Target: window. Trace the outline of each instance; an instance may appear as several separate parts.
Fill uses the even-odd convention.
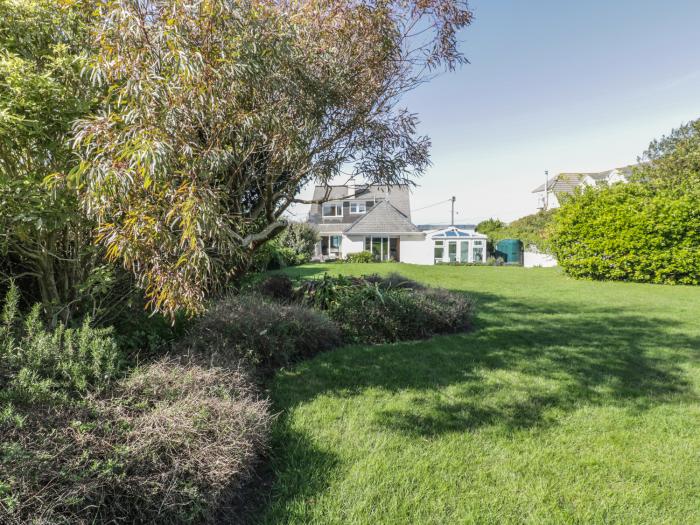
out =
[[[460,244],[460,262],[468,262],[468,245],[469,245],[468,241],[462,241]]]
[[[372,252],[376,260],[382,261],[382,247],[383,243],[381,237],[372,237]]]
[[[343,215],[342,208],[342,204],[324,204],[322,210],[322,215],[325,217],[337,217],[335,216],[342,217]]]
[[[473,251],[473,261],[476,262],[483,262],[483,254],[482,247],[474,246]]]
[[[332,250],[339,250],[341,245],[341,240],[342,240],[341,236],[337,235],[330,237],[330,246]]]
[[[443,241],[439,240],[436,240],[434,246],[434,256],[435,262],[440,262],[443,260],[444,250]]]
[[[366,213],[366,204],[363,202],[351,202],[350,205],[350,213],[353,214],[362,214]]]
[[[450,262],[456,262],[457,258],[457,245],[456,241],[450,241],[448,244],[448,253]]]
[[[396,237],[381,237],[367,236],[364,243],[365,251],[371,251],[376,261],[396,260],[398,261],[400,257],[400,239]]]

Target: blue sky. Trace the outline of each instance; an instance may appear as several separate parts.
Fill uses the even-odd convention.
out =
[[[689,120],[700,117],[700,0],[668,0],[663,2],[643,0],[558,0],[473,0],[469,3],[475,15],[474,23],[461,34],[461,48],[471,63],[452,73],[441,76],[405,97],[404,104],[421,118],[420,132],[432,138],[432,165],[413,191],[412,204],[414,211],[455,195],[458,222],[476,222],[490,216],[510,220],[535,212],[535,197],[529,192],[544,181],[544,169],[553,174],[563,171],[599,171],[633,163],[652,139]],[[449,203],[413,212],[414,223],[449,222]]]

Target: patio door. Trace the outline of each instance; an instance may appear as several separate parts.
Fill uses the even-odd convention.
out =
[[[468,262],[469,245],[469,241],[461,241],[460,244],[460,262],[464,263]]]
[[[457,262],[457,242],[455,241],[449,241],[448,246],[448,252],[449,262]]]
[[[400,256],[400,239],[396,237],[376,237],[372,236],[365,238],[365,248],[372,253],[375,259],[379,261],[395,260],[398,261]]]

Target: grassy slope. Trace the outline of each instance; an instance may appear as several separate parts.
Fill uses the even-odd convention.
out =
[[[309,275],[324,271],[353,273],[397,271],[430,284],[474,294],[480,302],[476,329],[471,333],[406,344],[346,348],[322,355],[278,376],[271,391],[277,408],[283,411],[276,429],[272,463],[276,478],[265,521],[305,523],[700,523],[700,288],[573,281],[553,269],[474,267],[427,267],[386,265],[313,265],[289,271],[293,274]]]

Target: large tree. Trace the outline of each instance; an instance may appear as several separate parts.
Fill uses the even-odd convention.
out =
[[[398,105],[402,94],[424,82],[441,69],[451,69],[465,60],[457,49],[457,31],[471,22],[471,15],[464,0],[143,0],[112,0],[99,6],[100,23],[93,38],[98,50],[92,72],[94,80],[109,87],[110,98],[101,113],[78,123],[76,141],[84,159],[75,177],[84,192],[84,207],[99,224],[99,240],[106,245],[109,256],[120,261],[140,278],[155,310],[173,313],[176,309],[199,310],[207,293],[247,265],[252,252],[285,225],[281,215],[294,202],[301,187],[311,181],[323,184],[342,173],[359,174],[368,182],[403,183],[422,173],[429,163],[429,140],[416,134],[416,117]]]

